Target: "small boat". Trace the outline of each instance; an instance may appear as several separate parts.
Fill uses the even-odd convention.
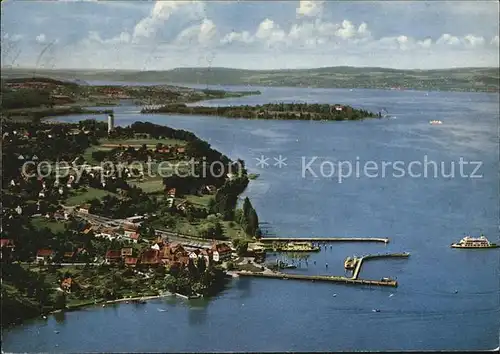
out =
[[[378,312],[376,313],[380,312],[380,309],[373,309],[372,312]]]
[[[160,312],[166,312],[167,310],[166,309],[162,309],[158,308],[157,310]]]
[[[450,244],[452,248],[458,248],[477,249],[492,248],[496,248],[500,246],[496,244],[489,242],[487,238],[484,235],[480,234],[482,235],[478,238],[474,238],[469,236],[467,236],[463,238],[457,243]]]
[[[389,297],[393,297],[395,295],[391,293],[389,296]]]
[[[333,294],[333,297],[336,297],[337,295],[338,294]]]
[[[438,120],[431,120],[429,123],[432,125],[441,125],[442,123],[442,121]]]

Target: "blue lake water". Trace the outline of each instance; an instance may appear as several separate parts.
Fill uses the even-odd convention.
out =
[[[188,301],[173,299],[153,300],[141,306],[123,304],[104,308],[90,308],[34,321],[3,331],[3,350],[16,352],[159,351],[288,351],[492,349],[498,347],[500,319],[499,249],[471,251],[452,249],[448,246],[468,233],[478,236],[482,231],[493,243],[499,239],[499,154],[498,150],[499,102],[496,94],[404,91],[278,88],[259,88],[263,95],[203,102],[210,105],[259,104],[278,101],[297,102],[341,103],[376,111],[387,109],[391,119],[348,122],[270,121],[170,115],[140,115],[137,108],[125,105],[115,109],[115,121],[122,126],[140,120],[190,130],[228,156],[245,160],[250,171],[261,175],[251,182],[246,192],[271,233],[281,236],[390,237],[390,244],[335,244],[310,257],[309,263],[293,271],[303,274],[344,274],[343,261],[348,256],[382,252],[411,252],[410,259],[368,261],[361,271],[361,278],[374,279],[389,277],[398,279],[398,288],[363,287],[263,279],[235,279],[225,291],[211,300]],[[354,174],[339,181],[339,172],[331,174],[330,166],[342,163],[346,174],[349,161]],[[268,158],[269,167],[255,166],[260,155]],[[273,166],[280,155],[286,159],[286,166]],[[396,162],[405,170],[405,176],[391,168]],[[426,162],[428,175],[417,177]],[[367,175],[362,172],[368,160],[372,166]],[[443,125],[429,125],[434,118],[443,121]],[[72,121],[84,117],[70,116],[59,120]],[[310,171],[303,167],[315,157]],[[470,177],[478,162],[480,166],[474,178]],[[360,167],[359,177],[354,170],[357,160]],[[459,162],[465,163],[461,177]],[[408,174],[411,162],[414,178]],[[382,177],[382,162],[387,165]]]

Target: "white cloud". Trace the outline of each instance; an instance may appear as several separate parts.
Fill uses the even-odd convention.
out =
[[[239,32],[235,32],[233,31],[224,36],[224,37],[221,41],[222,44],[229,44],[234,42],[251,43],[254,41],[254,37],[247,31]]]
[[[339,37],[340,37],[344,39],[348,39],[356,35],[357,31],[354,26],[350,21],[346,20],[344,20],[341,25],[341,27],[334,33]]]
[[[499,35],[495,36],[491,39],[490,44],[493,45],[497,46],[498,48],[499,44],[499,36],[497,36]]]
[[[325,1],[306,1],[302,0],[300,1],[299,2],[299,6],[296,10],[297,17],[315,17],[321,15]]]
[[[3,36],[3,41],[14,42],[19,42],[24,36],[19,34],[11,35],[9,33],[5,33]]]
[[[194,0],[190,1],[156,1],[149,15],[138,22],[135,26],[133,32],[133,38],[146,38],[153,37],[158,30],[175,14],[178,14],[182,16],[186,19],[199,19],[204,17],[204,4],[199,1]]]
[[[271,46],[274,44],[282,42],[286,42],[287,36],[284,30],[280,28],[280,26],[273,21],[267,18],[260,23],[255,34],[255,37],[265,43],[269,46]]]
[[[368,25],[363,22],[358,27],[348,20],[344,20],[341,24],[326,22],[319,19],[312,21],[307,21],[293,24],[288,31],[282,28],[272,20],[268,18],[260,23],[254,34],[247,31],[239,32],[232,32],[224,37],[221,41],[222,44],[228,44],[237,42],[246,43],[262,44],[268,47],[279,44],[291,48],[314,48],[326,44],[335,47],[339,38],[347,42],[355,44],[365,42],[371,37],[371,33],[368,29]]]
[[[200,24],[192,26],[183,30],[177,37],[175,42],[183,45],[188,44],[190,45],[198,43],[199,44],[206,45],[213,41],[217,34],[217,28],[215,24],[212,20],[204,19]]]
[[[437,41],[436,40],[436,44],[456,45],[457,45],[461,44],[459,38],[446,33],[446,34],[441,35]]]
[[[126,32],[122,32],[117,36],[107,39],[103,39],[98,32],[92,31],[89,34],[88,38],[83,41],[86,43],[90,43],[94,42],[102,44],[122,44],[129,43],[131,40],[131,36],[130,34]]]
[[[367,37],[371,35],[370,31],[368,31],[368,27],[366,23],[363,22],[358,28],[349,20],[344,20],[340,26],[335,32],[335,35],[343,39],[350,39]]]
[[[477,37],[473,35],[470,34],[466,36],[463,39],[466,45],[473,47],[481,46],[484,45],[485,41],[486,40],[482,37]]]
[[[45,34],[42,33],[35,37],[36,42],[40,43],[44,43],[46,42],[46,38]]]
[[[89,31],[87,37],[76,42],[64,36],[64,46],[57,46],[57,60],[65,66],[84,67],[106,66],[112,68],[169,68],[181,65],[204,66],[208,59],[195,61],[199,56],[209,54],[215,58],[214,65],[258,68],[338,65],[405,66],[418,67],[443,66],[446,61],[458,67],[463,63],[470,65],[497,65],[499,40],[495,32],[483,28],[442,26],[438,29],[431,23],[421,23],[433,36],[419,37],[415,28],[410,26],[408,17],[398,18],[390,24],[384,22],[380,14],[339,11],[334,14],[325,12],[331,8],[325,1],[297,1],[293,3],[283,3],[283,13],[270,13],[265,6],[259,10],[257,26],[245,27],[257,17],[244,13],[245,21],[222,12],[220,7],[210,8],[216,2],[200,1],[160,1],[142,3],[140,12],[135,11],[130,2],[131,11],[136,15],[134,22],[108,23],[113,17],[106,14],[106,28],[92,22],[81,31]],[[40,43],[49,43],[51,35],[44,28],[27,32],[18,32],[31,39],[21,43],[27,63],[35,55],[25,43],[34,43],[33,37]],[[1,40],[9,43],[20,41],[21,37],[10,35]],[[417,5],[421,12],[429,11],[424,6]],[[405,6],[384,3],[383,7]],[[225,8],[234,3],[223,2]],[[292,10],[288,18],[281,16]],[[253,5],[244,8],[251,12]],[[456,26],[462,26],[461,22],[457,20]],[[335,14],[338,20],[331,20]]]
[[[432,45],[432,39],[430,38],[425,38],[427,39],[417,41],[417,45],[421,46],[423,48],[430,48]]]

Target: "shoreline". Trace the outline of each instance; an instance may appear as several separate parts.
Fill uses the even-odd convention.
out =
[[[172,293],[166,290],[163,294],[157,295],[137,296],[112,300],[96,301],[91,301],[76,305],[67,307],[63,309],[54,310],[42,315],[43,316],[50,315],[66,311],[73,311],[80,310],[86,307],[89,307],[101,305],[104,307],[107,305],[111,305],[115,304],[124,303],[128,304],[129,302],[138,301],[145,301],[163,298],[172,296],[181,298],[186,300],[190,300],[202,298],[204,297],[200,294],[194,295],[189,296],[178,293]]]

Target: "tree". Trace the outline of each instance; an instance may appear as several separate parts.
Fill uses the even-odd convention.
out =
[[[233,240],[233,245],[235,246],[237,254],[240,256],[244,256],[248,250],[248,241],[240,238],[238,238]]]
[[[54,307],[57,309],[62,309],[66,308],[67,299],[66,298],[66,294],[63,292],[58,292],[56,296],[55,301]]]

